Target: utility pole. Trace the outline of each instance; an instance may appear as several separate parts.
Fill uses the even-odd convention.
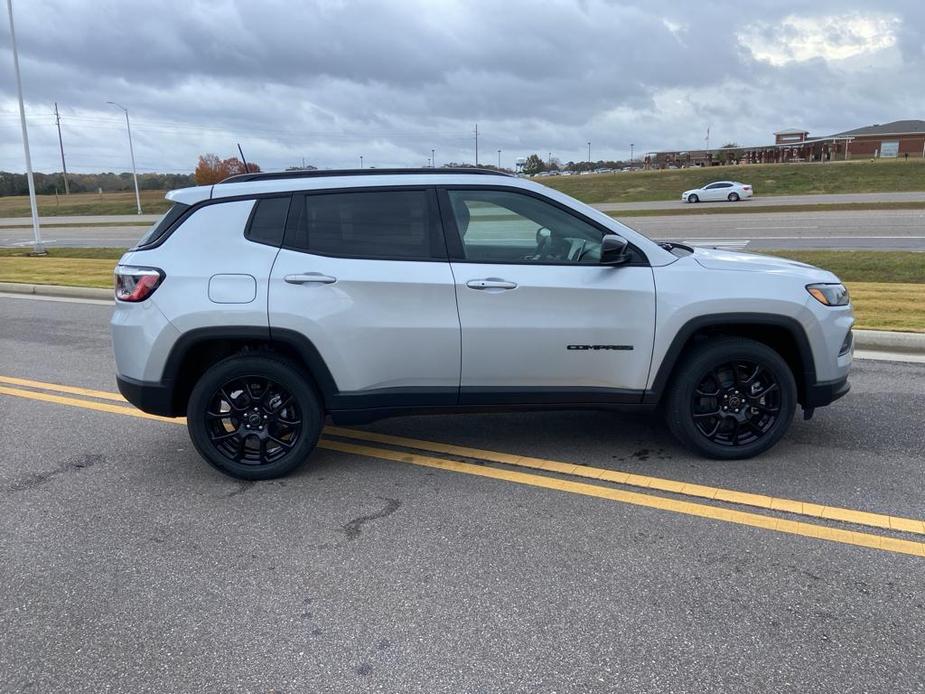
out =
[[[111,101],[108,101],[106,102],[123,110],[125,114],[129,142],[133,176],[136,200],[137,214],[141,215],[142,211],[136,169],[130,125],[128,109],[121,105]]]
[[[59,140],[59,144],[63,173],[63,180],[65,192],[65,195],[69,195],[69,188],[63,145],[59,114],[57,104],[55,101],[55,114]]]
[[[33,255],[43,255],[47,254],[41,239],[34,181],[24,106],[17,47],[15,37],[12,0],[7,0],[9,18],[11,43],[17,87],[22,134],[25,158],[33,228]]]
[[[478,150],[478,125],[476,122],[475,127],[475,164],[477,167],[479,163]]]
[[[706,133],[706,137],[705,139],[706,145],[706,149],[709,150],[710,148],[710,127],[708,126]]]

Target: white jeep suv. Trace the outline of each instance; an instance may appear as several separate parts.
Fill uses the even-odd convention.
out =
[[[788,260],[654,242],[591,207],[531,181],[478,169],[377,170],[244,174],[215,185],[171,191],[172,208],[120,261],[115,271],[116,306],[111,327],[121,393],[143,411],[169,417],[186,416],[191,438],[204,459],[228,474],[251,480],[285,475],[310,456],[327,416],[340,423],[359,423],[397,414],[524,409],[604,408],[664,411],[670,431],[692,450],[713,458],[746,458],[767,450],[784,435],[799,402],[805,415],[845,394],[852,355],[852,313],[846,290],[832,273]]]

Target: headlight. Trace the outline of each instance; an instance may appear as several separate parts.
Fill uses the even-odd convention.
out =
[[[848,305],[850,301],[848,290],[843,284],[813,284],[806,287],[807,291],[817,300],[824,305],[833,306],[841,306]]]

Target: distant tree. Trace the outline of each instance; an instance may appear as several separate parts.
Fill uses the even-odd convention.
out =
[[[256,173],[262,171],[258,164],[248,163],[246,167],[240,159],[233,157],[222,160],[216,154],[208,153],[199,157],[199,161],[195,170],[194,176],[198,185],[209,185],[217,183],[230,176],[246,173]]]
[[[523,173],[530,175],[534,175],[545,171],[547,167],[545,162],[541,159],[539,155],[534,153],[528,156],[523,167]]]

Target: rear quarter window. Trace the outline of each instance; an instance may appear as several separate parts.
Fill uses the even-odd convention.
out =
[[[292,196],[281,197],[257,199],[245,232],[245,237],[251,241],[279,247],[282,243]]]
[[[134,248],[141,248],[155,244],[190,207],[189,205],[178,203],[174,203],[167,212],[163,215],[150,227],[136,244]]]

